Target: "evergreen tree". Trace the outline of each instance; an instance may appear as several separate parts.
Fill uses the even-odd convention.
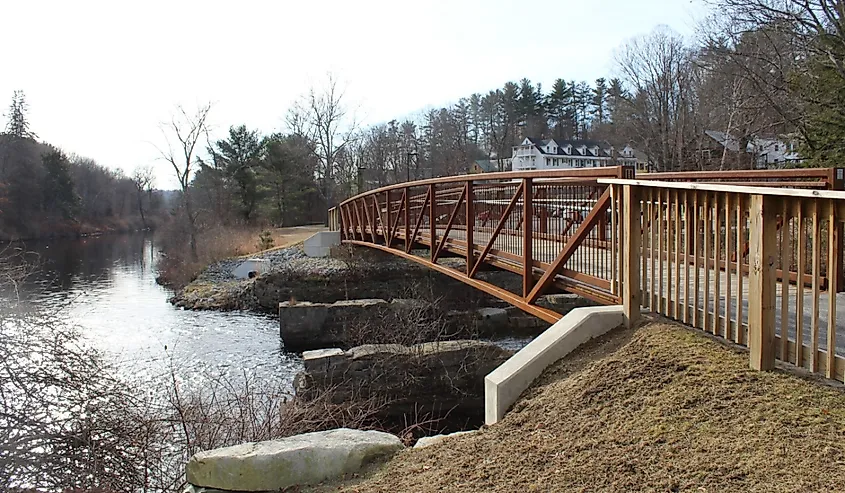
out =
[[[245,124],[237,127],[230,127],[228,140],[218,140],[209,152],[212,156],[215,168],[223,173],[226,178],[236,186],[236,193],[243,218],[248,222],[257,205],[259,198],[259,192],[256,177],[256,169],[265,149],[265,143],[257,131],[248,130]]]
[[[552,90],[545,99],[546,117],[549,125],[552,130],[552,137],[559,139],[569,139],[572,135],[572,128],[573,116],[571,104],[572,94],[570,85],[564,79],[557,79],[552,86]]]
[[[44,211],[51,215],[60,214],[68,220],[74,218],[78,209],[80,200],[75,191],[74,184],[71,176],[69,159],[60,151],[53,149],[42,157],[42,162],[45,172],[42,186]]]
[[[603,77],[596,80],[593,90],[592,107],[592,114],[597,124],[600,125],[604,123],[607,115],[607,107],[608,91],[606,81]]]
[[[28,106],[23,90],[16,90],[13,94],[12,102],[11,102],[7,116],[8,119],[6,129],[7,133],[17,138],[37,139],[37,135],[30,131],[28,119],[27,120]]]
[[[614,123],[620,123],[623,119],[623,105],[626,98],[627,98],[627,94],[622,84],[621,80],[617,78],[610,79],[610,84],[607,90],[607,108],[608,120]]]

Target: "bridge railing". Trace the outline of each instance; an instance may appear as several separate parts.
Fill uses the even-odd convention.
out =
[[[670,182],[697,182],[733,184],[743,186],[817,189],[830,190],[845,190],[845,168],[792,168],[784,169],[735,170],[711,171],[656,172],[648,173],[637,173],[637,179]]]
[[[842,337],[836,337],[845,333],[841,313],[837,324],[837,293],[832,282],[842,270],[842,233],[845,216],[845,191],[749,187],[719,184],[669,182],[645,180],[599,180],[610,185],[623,213],[623,303],[633,318],[640,306],[750,348],[751,366],[760,369],[772,368],[776,358],[841,381],[845,375]]]
[[[633,167],[616,167],[528,172],[491,173],[431,179],[394,185],[363,193],[341,203],[339,207],[342,239],[349,243],[360,243],[392,251],[439,268],[438,261],[447,256],[458,256],[466,259],[459,275],[476,282],[476,286],[550,321],[556,320],[559,315],[536,306],[536,299],[553,286],[602,302],[618,302],[618,217],[613,209],[609,186],[597,182],[598,178],[633,178]],[[510,291],[478,280],[478,274],[487,264],[522,276],[522,289]],[[457,271],[443,267],[442,272],[457,276]],[[424,256],[419,255],[418,249],[427,249]]]

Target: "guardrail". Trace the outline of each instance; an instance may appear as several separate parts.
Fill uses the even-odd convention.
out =
[[[611,186],[623,212],[624,236],[623,302],[630,317],[636,318],[640,306],[741,345],[749,346],[751,367],[770,370],[776,358],[841,381],[845,375],[845,361],[836,331],[845,331],[837,322],[837,293],[823,282],[842,270],[842,232],[845,215],[845,192],[638,180],[598,180]]]

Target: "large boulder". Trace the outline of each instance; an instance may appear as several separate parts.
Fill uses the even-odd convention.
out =
[[[310,399],[325,395],[333,402],[338,403],[359,400],[372,400],[384,405],[378,415],[389,423],[402,423],[428,414],[432,419],[446,418],[460,428],[467,425],[482,424],[484,401],[484,377],[508,359],[513,353],[492,343],[480,341],[457,340],[426,343],[409,346],[387,344],[358,346],[347,351],[333,349],[303,352],[304,372],[297,376],[295,384],[298,398]]]
[[[395,435],[374,431],[362,431],[343,428],[293,436],[277,440],[244,444],[196,453],[188,462],[186,472],[188,482],[192,485],[223,490],[256,492],[276,491],[293,486],[313,484],[357,471],[370,462],[388,457],[405,447]]]

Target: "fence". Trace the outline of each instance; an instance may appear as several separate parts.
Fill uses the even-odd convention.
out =
[[[776,358],[841,381],[845,375],[845,362],[837,345],[837,306],[836,280],[842,269],[842,233],[845,216],[845,192],[635,180],[599,180],[611,185],[623,214],[623,269],[623,302],[633,318],[639,306],[750,348],[751,367],[768,370]]]

